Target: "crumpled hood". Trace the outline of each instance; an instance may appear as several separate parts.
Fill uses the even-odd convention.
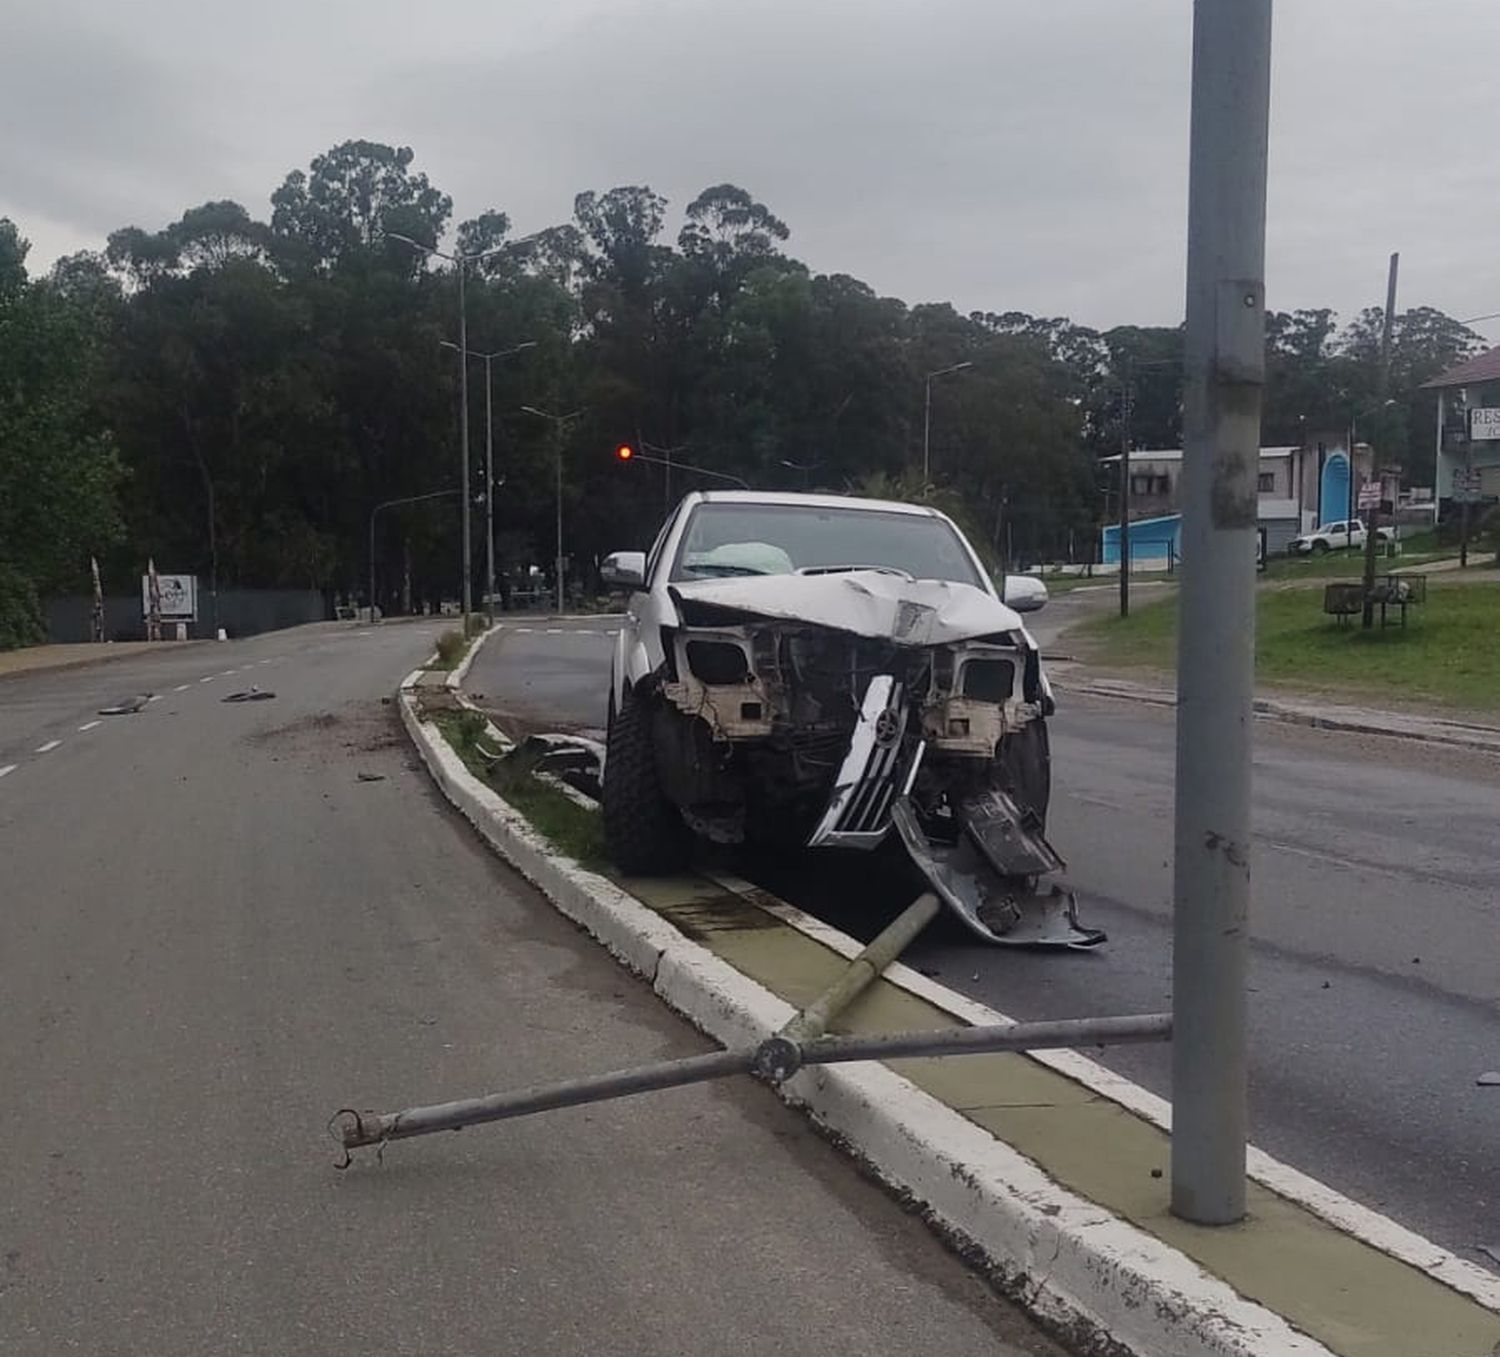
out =
[[[983,636],[1025,631],[1020,616],[989,593],[971,585],[944,581],[913,581],[885,572],[862,570],[830,574],[749,576],[675,583],[669,588],[685,626],[736,625],[748,616],[808,623],[916,647],[956,642]]]

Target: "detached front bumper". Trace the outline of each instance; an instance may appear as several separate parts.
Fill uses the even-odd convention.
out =
[[[895,824],[908,854],[942,899],[972,933],[997,945],[1087,949],[1105,942],[1105,933],[1079,925],[1073,894],[1054,885],[1039,893],[1038,880],[1065,867],[1063,861],[1045,838],[1034,816],[1029,816],[996,787],[964,797],[954,808],[955,840],[945,843],[929,838],[909,798],[927,744],[918,734],[908,739],[909,708],[899,679],[883,674],[872,679],[826,809],[808,841],[809,847],[876,848]]]

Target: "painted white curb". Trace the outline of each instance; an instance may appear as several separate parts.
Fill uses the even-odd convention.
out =
[[[1371,1247],[1413,1267],[1492,1310],[1500,1312],[1500,1276],[1445,1249],[1374,1210],[1364,1206],[1252,1145],[1247,1148],[1247,1176]],[[1030,1059],[1059,1073],[1166,1131],[1171,1129],[1171,1104],[1165,1099],[1072,1049],[1029,1052]],[[884,972],[888,980],[917,997],[922,998],[973,1026],[1013,1024],[1014,1018],[947,987],[896,960]],[[754,891],[761,907],[841,955],[851,959],[861,950],[858,941],[784,901],[769,902],[752,884],[727,873],[709,873],[725,889],[738,894]]]
[[[1036,1165],[958,1113],[876,1062],[805,1069],[781,1088],[782,1097],[805,1108],[897,1190],[920,1203],[929,1221],[961,1248],[981,1255],[1004,1291],[1065,1335],[1079,1353],[1127,1351],[1146,1357],[1333,1357],[1329,1350],[1147,1233],[1054,1183]],[[500,797],[473,777],[437,729],[418,719],[412,693],[398,694],[403,723],[440,789],[486,840],[560,908],[648,981],[667,1003],[725,1046],[751,1045],[774,1032],[794,1014],[792,1007],[702,947],[613,883],[560,856]]]

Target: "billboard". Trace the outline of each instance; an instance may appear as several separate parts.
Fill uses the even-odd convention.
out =
[[[1470,439],[1476,441],[1500,439],[1500,407],[1475,408],[1470,411]]]
[[[169,574],[157,573],[156,578],[159,586],[160,606],[159,617],[162,622],[197,621],[198,592],[196,575],[186,574]],[[150,587],[151,575],[142,575],[141,582],[143,616],[149,618],[151,610]]]

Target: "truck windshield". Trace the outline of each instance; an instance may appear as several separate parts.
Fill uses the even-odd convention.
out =
[[[782,504],[702,503],[694,510],[673,565],[671,579],[677,581],[744,575],[768,575],[864,568],[896,570],[918,579],[952,581],[980,588],[986,587],[961,539],[947,522],[936,517],[858,508],[837,508]]]

